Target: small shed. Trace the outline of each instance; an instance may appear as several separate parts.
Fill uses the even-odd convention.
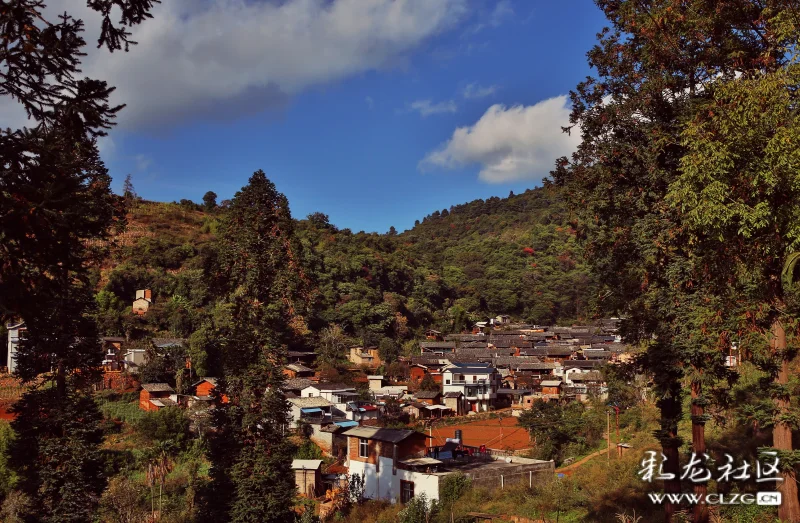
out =
[[[295,480],[298,492],[302,496],[313,498],[319,495],[322,486],[321,469],[323,460],[294,459],[292,463],[292,468],[295,474]]]
[[[149,309],[149,307],[152,303],[152,291],[149,289],[144,289],[142,290],[136,290],[135,299],[132,306],[132,312],[138,315],[142,315],[146,314]]]
[[[439,404],[442,396],[441,392],[437,390],[438,391],[417,391],[415,394],[416,399],[421,403],[425,403],[429,405],[434,405]]]
[[[146,411],[155,411],[167,406],[173,406],[177,405],[177,397],[173,388],[168,383],[149,383],[143,384],[140,393],[139,408]]]
[[[559,380],[543,380],[541,383],[542,390],[542,394],[550,394],[557,395],[561,393],[562,382]]]

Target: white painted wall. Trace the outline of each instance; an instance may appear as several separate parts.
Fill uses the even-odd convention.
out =
[[[401,491],[401,480],[414,482],[414,490],[415,496],[424,492],[428,500],[439,499],[439,475],[421,473],[397,469],[394,475],[392,471],[393,460],[391,458],[379,457],[379,466],[358,461],[350,460],[349,465],[349,474],[354,475],[364,475],[365,481],[364,497],[368,499],[380,499],[396,503],[400,501]]]
[[[21,329],[17,326],[17,328],[9,328],[7,332],[8,336],[7,351],[7,364],[9,373],[14,373],[16,369],[16,356],[18,345],[18,341]]]

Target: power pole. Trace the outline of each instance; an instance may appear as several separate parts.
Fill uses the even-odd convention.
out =
[[[620,440],[619,425],[619,411],[620,411],[619,407],[615,406],[614,409],[615,409],[616,431],[616,436],[618,452],[619,456],[621,456],[621,452],[622,450],[620,446],[619,446],[621,442]]]
[[[607,461],[610,461],[610,453],[611,445],[610,447],[611,442],[610,433],[610,411],[607,411]]]

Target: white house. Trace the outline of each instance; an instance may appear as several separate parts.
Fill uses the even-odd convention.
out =
[[[302,420],[312,423],[318,424],[333,421],[333,414],[334,405],[323,397],[306,397],[304,398],[288,398],[290,409],[289,413],[293,425]]]
[[[20,335],[25,331],[26,327],[24,322],[19,322],[13,323],[14,322],[6,324],[6,327],[8,336],[7,347],[7,365],[9,373],[14,373],[16,369],[16,355],[18,350]]]
[[[443,384],[443,394],[462,392],[465,409],[474,412],[488,411],[496,399],[497,389],[501,387],[502,378],[498,371],[490,365],[485,363],[452,363],[442,368]]]
[[[332,414],[338,416],[346,416],[347,404],[358,399],[358,394],[355,387],[339,383],[316,383],[303,388],[300,392],[301,398],[309,398],[314,397],[323,398],[333,405]]]
[[[428,436],[412,430],[402,430],[371,427],[355,427],[343,433],[348,439],[348,459],[347,464],[350,474],[364,477],[364,497],[368,499],[380,499],[394,503],[398,502],[406,503],[416,495],[424,493],[429,500],[439,499],[439,482],[442,475],[434,472],[441,461],[425,457]]]

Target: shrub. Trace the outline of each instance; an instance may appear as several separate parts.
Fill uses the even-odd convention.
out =
[[[441,483],[440,492],[440,498],[442,503],[446,505],[450,505],[454,503],[467,491],[471,488],[471,479],[467,476],[460,472],[459,472],[445,476]]]
[[[183,449],[190,437],[189,430],[189,421],[180,407],[167,407],[154,412],[146,413],[136,424],[137,431],[144,437],[155,443],[164,442],[171,442],[179,449]]]

